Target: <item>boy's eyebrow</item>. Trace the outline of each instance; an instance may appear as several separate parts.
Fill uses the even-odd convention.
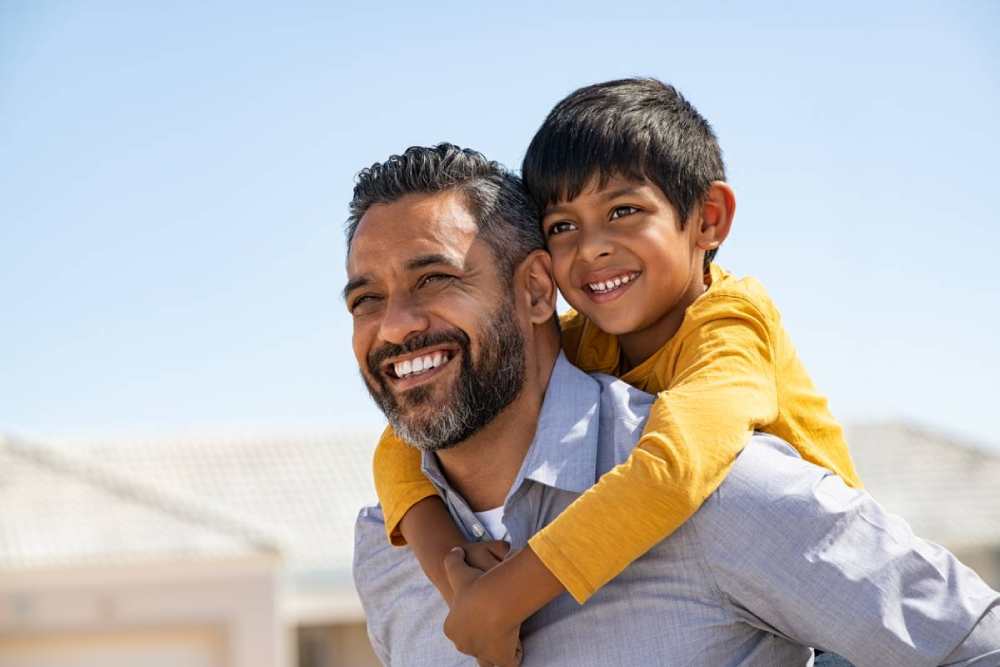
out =
[[[601,194],[599,198],[603,201],[608,201],[622,196],[638,194],[644,185],[638,184],[636,185],[629,185],[607,192]],[[563,202],[555,206],[547,207],[543,212],[543,216],[547,216],[553,213],[561,212],[569,202]]]
[[[412,271],[435,265],[442,264],[457,270],[461,270],[464,268],[452,258],[442,254],[429,254],[416,257],[407,261],[404,268],[408,271]],[[348,281],[342,291],[342,298],[346,301],[349,294],[353,291],[368,285],[373,282],[372,274],[364,274]]]
[[[630,185],[605,193],[600,197],[604,200],[610,200],[621,196],[635,194],[643,187],[640,185]]]

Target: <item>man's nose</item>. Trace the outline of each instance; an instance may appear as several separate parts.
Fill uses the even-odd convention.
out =
[[[380,324],[379,335],[382,340],[396,344],[401,344],[412,334],[424,331],[429,327],[429,320],[425,312],[413,298],[407,297],[395,297],[389,299]]]

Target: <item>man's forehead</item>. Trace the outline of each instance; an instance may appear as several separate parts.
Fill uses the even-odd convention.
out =
[[[448,258],[454,263],[460,264],[479,234],[478,224],[460,194],[452,192],[408,195],[394,202],[372,205],[361,219],[353,237],[347,263],[348,274],[406,267],[416,258],[437,255]]]

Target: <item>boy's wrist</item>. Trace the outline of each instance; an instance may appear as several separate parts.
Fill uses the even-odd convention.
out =
[[[565,591],[561,583],[545,566],[529,546],[525,546],[491,571],[485,574],[480,582],[483,586],[478,590],[495,603],[488,606],[490,617],[488,621],[494,628],[508,630],[519,626],[529,617]]]

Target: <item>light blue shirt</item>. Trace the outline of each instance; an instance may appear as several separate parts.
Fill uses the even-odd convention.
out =
[[[606,666],[611,665],[810,665],[813,646],[841,654],[857,665],[1000,665],[1000,596],[943,548],[916,538],[904,521],[881,510],[867,493],[847,487],[836,475],[804,461],[784,442],[769,435],[754,435],[721,486],[681,528],[653,548],[580,607],[565,593],[523,624],[524,665]],[[503,523],[516,550],[613,466],[626,459],[641,434],[653,397],[608,376],[587,376],[560,356],[553,370],[533,442],[505,501]],[[354,572],[374,650],[386,665],[470,665],[475,661],[457,652],[441,631],[447,608],[409,550],[388,545],[380,509],[364,508],[357,521]],[[424,469],[469,539],[489,539],[473,511],[449,485],[432,454],[424,454]]]

